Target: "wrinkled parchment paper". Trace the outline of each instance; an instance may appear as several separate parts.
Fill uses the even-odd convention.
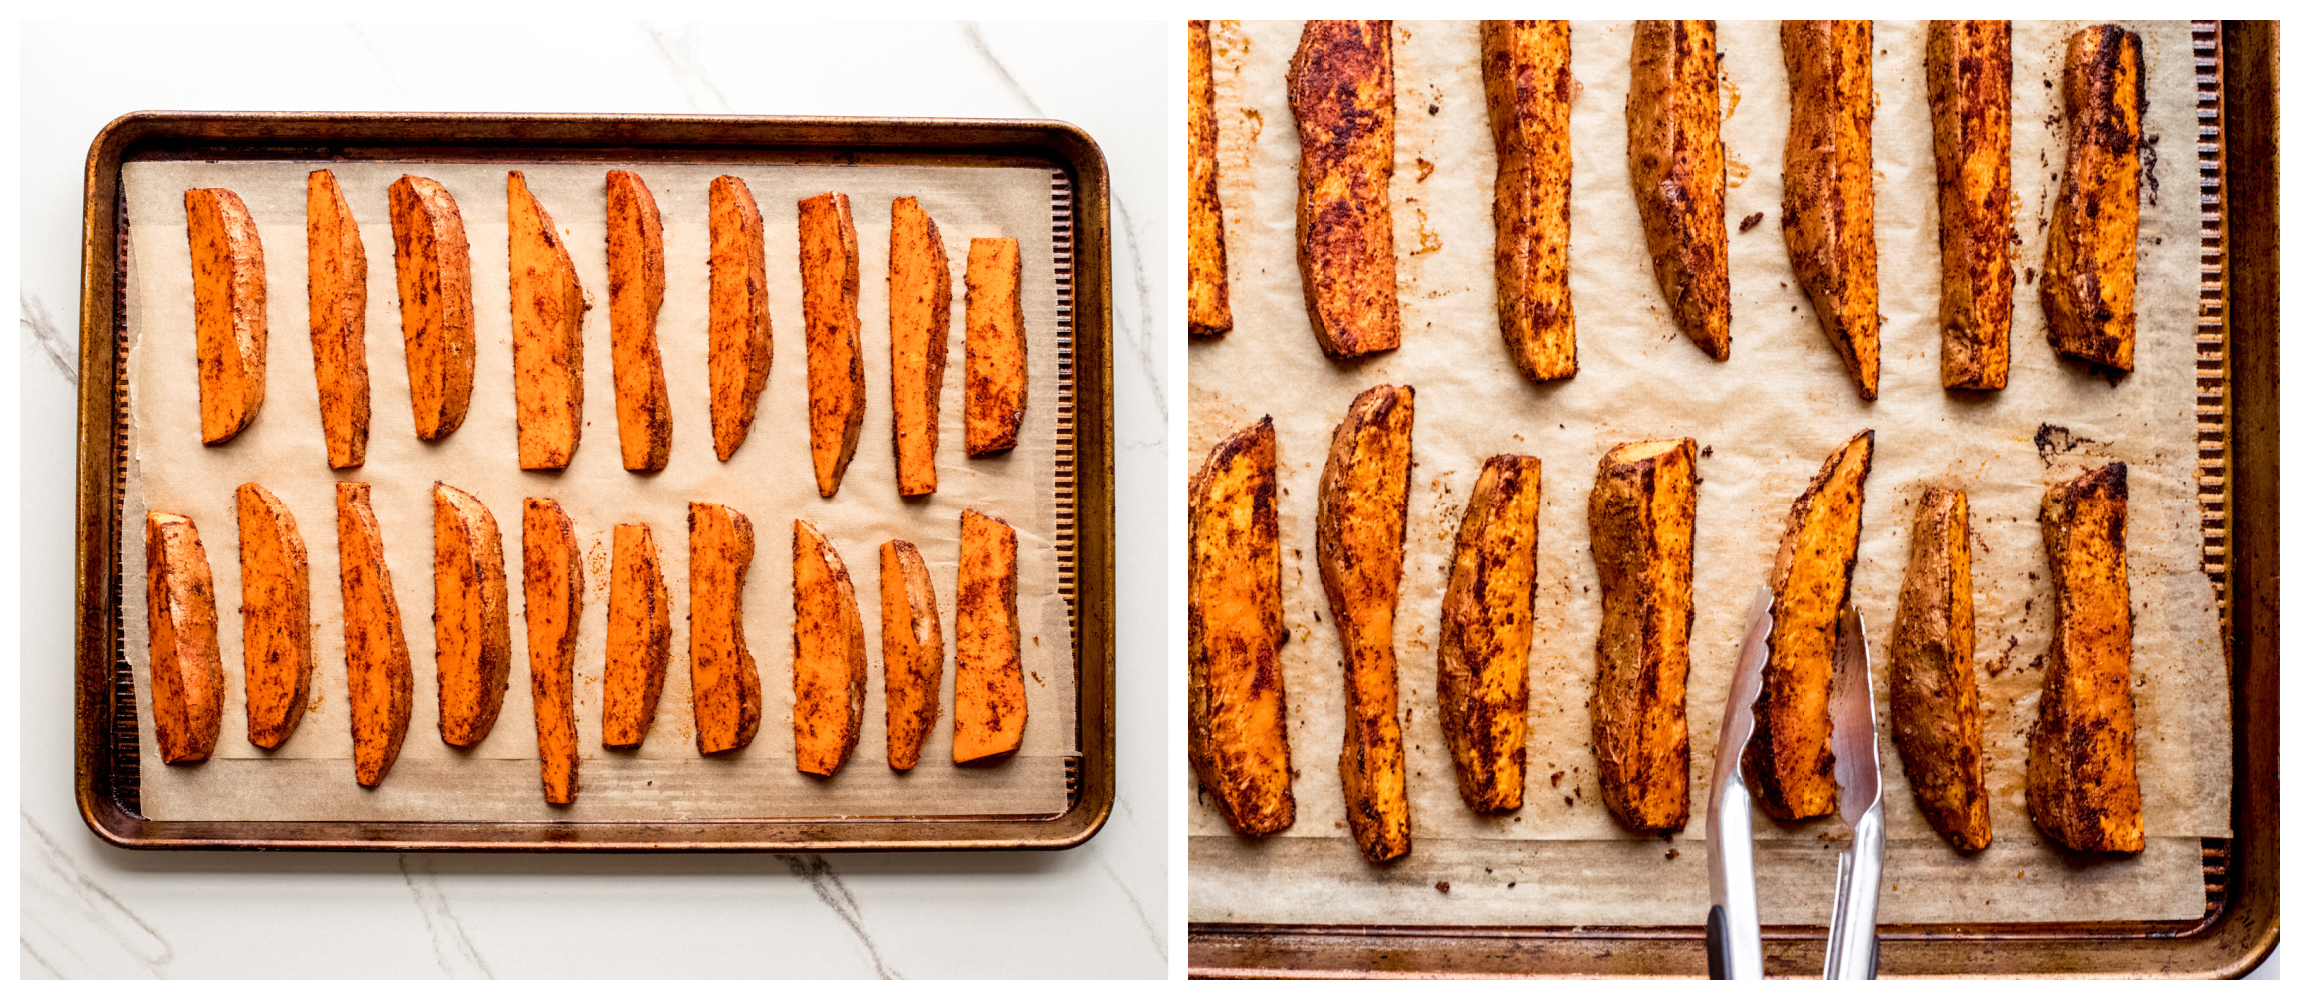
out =
[[[1950,394],[1939,387],[1937,215],[1920,21],[1875,25],[1877,229],[1884,322],[1880,400],[1863,404],[1790,272],[1779,220],[1789,89],[1775,22],[1720,22],[1733,310],[1732,360],[1717,364],[1677,333],[1659,293],[1628,183],[1624,117],[1632,24],[1574,22],[1572,274],[1581,374],[1537,387],[1517,374],[1498,338],[1492,273],[1492,156],[1474,22],[1397,22],[1397,170],[1392,185],[1404,337],[1401,349],[1351,365],[1324,360],[1307,325],[1294,250],[1297,140],[1284,85],[1301,22],[1225,22],[1215,35],[1221,162],[1236,328],[1224,340],[1192,342],[1192,456],[1267,412],[1276,418],[1289,644],[1284,649],[1298,822],[1266,845],[1234,838],[1208,802],[1191,807],[1193,921],[1696,924],[1708,898],[1700,836],[1718,726],[1741,635],[1794,501],[1831,450],[1865,427],[1877,431],[1854,596],[1868,623],[1880,734],[1890,734],[1886,650],[1908,554],[1912,504],[1930,484],[1965,488],[1971,505],[1979,683],[1996,844],[1975,859],[1956,856],[1919,814],[1888,735],[1881,743],[1889,847],[1881,921],[2193,918],[2204,905],[2195,838],[2228,835],[2230,752],[2226,668],[2202,548],[2195,480],[2194,335],[2200,264],[2194,102],[2186,22],[2141,25],[2149,69],[2146,134],[2156,139],[2141,220],[2137,371],[2117,386],[2052,354],[2029,269],[2039,265],[2065,142],[2058,85],[2068,21],[2014,25],[2013,164],[2018,266],[2010,387],[1997,394]],[[1586,503],[1599,456],[1623,441],[1685,436],[1700,443],[1691,675],[1691,824],[1670,842],[1625,834],[1604,811],[1587,734],[1599,600]],[[2039,839],[2021,793],[2053,607],[2037,512],[2045,487],[2114,459],[2130,464],[2129,549],[2140,764],[2149,849],[2133,859],[2074,859]],[[1338,777],[1342,673],[1313,549],[1318,482],[1333,429],[1358,391],[1384,382],[1416,387],[1415,455],[1397,632],[1414,851],[1382,870],[1360,859],[1344,822]],[[1435,708],[1438,613],[1456,530],[1483,459],[1507,451],[1544,460],[1526,806],[1512,815],[1480,818],[1461,805]],[[1785,827],[1758,819],[1765,920],[1826,923],[1843,823],[1835,818]]]
[[[1052,177],[1042,169],[865,165],[317,163],[276,162],[132,162],[122,171],[129,211],[130,458],[122,543],[127,646],[141,692],[149,692],[143,521],[147,509],[187,514],[199,525],[218,593],[227,704],[216,759],[196,766],[164,766],[157,757],[148,697],[141,697],[143,811],[153,818],[215,820],[409,819],[518,821],[1055,814],[1066,808],[1062,756],[1075,750],[1075,692],[1066,606],[1056,587],[1057,306],[1052,255]],[[954,653],[959,514],[969,506],[1005,518],[1019,533],[1023,658],[1030,715],[1019,754],[997,767],[955,769],[950,761],[953,660],[946,661],[941,715],[914,772],[894,773],[886,764],[877,546],[893,537],[917,543],[934,578],[947,651]],[[569,469],[523,473],[517,464],[507,283],[507,170],[517,167],[563,234],[591,306],[585,317],[585,433]],[[446,441],[428,445],[413,436],[388,207],[388,185],[406,172],[438,179],[457,199],[470,241],[479,356],[469,417]],[[432,483],[438,479],[478,495],[502,529],[513,608],[511,681],[493,732],[471,751],[439,739],[432,605]],[[266,257],[270,340],[267,400],[252,426],[220,448],[199,443],[191,283],[181,192],[214,185],[238,191],[258,225]],[[309,709],[289,743],[271,753],[246,740],[234,488],[260,481],[292,509],[309,552],[316,666]],[[859,237],[866,406],[860,441],[835,499],[818,497],[810,460],[796,219],[798,199],[832,190],[848,193]],[[333,494],[335,481],[370,482],[414,669],[414,714],[397,764],[377,790],[353,781]],[[923,501],[901,499],[893,486],[886,265],[891,200],[915,194],[938,224],[954,274],[953,335],[942,404],[938,493]],[[827,781],[798,773],[792,757],[792,519],[812,520],[836,546],[854,584],[872,662],[860,744],[842,772]],[[615,414],[605,249],[604,176],[609,169],[635,169],[651,188],[662,217],[668,282],[657,326],[675,419],[667,470],[645,476],[622,469]],[[750,517],[757,543],[744,594],[744,628],[763,688],[762,726],[750,747],[704,760],[694,750],[688,657],[687,502],[723,502]],[[305,175],[333,168],[360,228],[368,261],[367,345],[373,410],[366,467],[332,474],[326,465],[307,321]],[[576,673],[581,795],[573,807],[547,807],[540,792],[519,570],[522,497],[555,498],[572,519],[587,556]],[[723,172],[745,179],[764,219],[775,359],[747,441],[725,464],[712,452],[707,385],[708,183]],[[1032,378],[1022,446],[1004,456],[970,461],[963,448],[964,270],[972,237],[1018,237]],[[653,726],[641,750],[604,750],[599,742],[611,533],[617,522],[650,525],[674,604],[670,665]]]

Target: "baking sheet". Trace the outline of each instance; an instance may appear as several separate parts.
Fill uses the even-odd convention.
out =
[[[1288,644],[1284,650],[1298,814],[1293,828],[1266,845],[1238,841],[1204,800],[1191,807],[1193,921],[1573,924],[1693,924],[1706,895],[1699,841],[1719,717],[1746,615],[1771,563],[1788,508],[1830,451],[1864,427],[1877,432],[1854,595],[1869,624],[1881,732],[1889,732],[1885,644],[1896,609],[1913,503],[1928,484],[1963,487],[1972,506],[1978,667],[1996,845],[1975,859],[1958,858],[1921,818],[1889,739],[1882,743],[1888,837],[1884,921],[2196,918],[2204,904],[2195,838],[2228,836],[2230,775],[2227,673],[2202,547],[2196,491],[2194,319],[2199,290],[2199,211],[2186,21],[2139,24],[2150,69],[2145,134],[2154,140],[2141,219],[2137,371],[2115,386],[2052,353],[2030,269],[2039,265],[2065,143],[2058,86],[2064,41],[2082,22],[2017,22],[2013,31],[2015,247],[2019,268],[2009,389],[1997,394],[1947,393],[1939,387],[1937,221],[1920,21],[1875,24],[1877,227],[1884,323],[1879,402],[1861,402],[1789,270],[1779,220],[1788,87],[1775,22],[1720,22],[1734,329],[1731,361],[1716,364],[1678,334],[1660,297],[1628,185],[1624,119],[1631,23],[1574,22],[1572,275],[1582,372],[1574,380],[1535,387],[1518,375],[1499,342],[1492,273],[1492,146],[1485,115],[1476,22],[1397,22],[1397,162],[1392,187],[1404,336],[1400,350],[1348,365],[1324,360],[1307,325],[1294,253],[1296,138],[1284,82],[1302,22],[1221,22],[1214,35],[1223,201],[1237,326],[1226,338],[1191,342],[1192,464],[1218,440],[1265,413],[1276,415]],[[1685,436],[1701,444],[1690,713],[1693,817],[1671,842],[1625,834],[1603,810],[1587,740],[1599,599],[1586,522],[1587,494],[1602,452],[1623,441]],[[2039,841],[2021,794],[2052,612],[2037,511],[2045,486],[2114,459],[2130,465],[2129,549],[2140,764],[2149,850],[2131,859],[2074,859]],[[1332,430],[1357,392],[1385,381],[1417,388],[1415,455],[1397,632],[1414,854],[1385,870],[1365,865],[1350,842],[1340,803],[1340,654],[1314,564],[1315,496]],[[1461,806],[1434,706],[1438,611],[1455,532],[1480,464],[1501,451],[1545,460],[1525,808],[1482,818]],[[1826,922],[1838,819],[1782,826],[1759,818],[1756,833],[1781,860],[1765,873],[1768,922]],[[1529,898],[1515,864],[1556,890]]]
[[[129,457],[121,540],[126,648],[141,692],[149,692],[143,518],[153,508],[188,515],[201,527],[218,594],[227,701],[216,759],[194,766],[165,767],[157,757],[148,696],[138,698],[144,815],[163,820],[466,820],[531,821],[1060,814],[1067,806],[1063,757],[1076,752],[1076,689],[1066,602],[1057,590],[1055,483],[1058,373],[1052,176],[1046,169],[869,165],[184,162],[129,162],[122,171],[128,215]],[[886,765],[876,546],[892,537],[917,543],[934,577],[947,650],[954,651],[958,515],[970,506],[1006,519],[1020,536],[1019,602],[1030,716],[1019,753],[997,767],[960,769],[949,764],[955,660],[945,668],[941,715],[914,772],[892,772]],[[506,263],[506,171],[518,168],[561,231],[592,306],[584,319],[586,431],[569,469],[524,473],[516,461]],[[471,243],[478,356],[470,415],[448,440],[427,445],[413,437],[386,190],[404,172],[440,180],[457,198]],[[511,684],[495,729],[476,749],[457,750],[438,739],[432,604],[430,485],[440,479],[478,495],[503,529],[513,604]],[[210,449],[199,443],[192,302],[182,191],[227,186],[245,199],[265,244],[270,338],[267,402],[253,424],[231,443]],[[260,481],[293,510],[310,554],[316,666],[310,707],[291,741],[273,753],[246,741],[234,488]],[[818,497],[810,461],[796,220],[798,199],[833,189],[849,195],[859,236],[866,406],[860,441],[836,499]],[[333,500],[335,481],[371,482],[414,671],[414,712],[398,763],[378,790],[353,781]],[[938,223],[953,270],[954,300],[936,495],[905,501],[893,489],[886,268],[890,202],[914,194]],[[860,743],[845,769],[827,781],[796,772],[791,724],[792,519],[812,520],[835,544],[854,582],[872,664]],[[661,211],[668,280],[657,326],[674,413],[673,453],[665,472],[644,476],[622,470],[615,417],[605,256],[604,174],[634,169],[647,181]],[[745,632],[764,690],[761,729],[749,748],[703,760],[694,750],[688,662],[686,504],[723,502],[750,517],[757,541],[744,595]],[[373,410],[366,467],[334,473],[327,468],[307,331],[305,175],[322,165],[334,170],[361,230],[369,268],[367,339]],[[571,808],[542,802],[517,568],[522,497],[559,500],[585,546],[586,586],[576,669],[581,795]],[[763,215],[776,356],[747,442],[724,464],[712,452],[707,396],[708,182],[724,172],[745,179]],[[1018,237],[1032,381],[1021,446],[1006,456],[968,460],[963,449],[964,269],[972,237]],[[609,543],[615,523],[650,524],[674,603],[672,655],[655,722],[641,750],[604,750],[599,743]]]

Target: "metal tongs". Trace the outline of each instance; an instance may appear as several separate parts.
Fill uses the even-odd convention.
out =
[[[1853,829],[1852,847],[1841,855],[1824,967],[1824,979],[1875,979],[1876,966],[1875,916],[1881,876],[1884,831],[1871,681],[1863,621],[1849,600],[1839,618],[1831,701],[1832,739],[1841,815]],[[1753,727],[1753,704],[1760,690],[1773,622],[1773,602],[1770,592],[1759,593],[1732,684],[1718,744],[1708,806],[1706,839],[1712,903],[1708,916],[1707,945],[1711,979],[1762,979],[1763,965],[1755,892],[1750,797],[1740,764]]]

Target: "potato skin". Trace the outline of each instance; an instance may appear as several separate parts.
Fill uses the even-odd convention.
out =
[[[331,170],[313,170],[307,177],[307,291],[310,331],[323,432],[331,469],[357,468],[363,465],[371,418],[369,373],[365,345],[368,270],[364,246],[355,221]]]
[[[793,577],[794,631],[793,710],[794,742],[798,771],[828,777],[837,774],[858,744],[863,717],[867,671],[866,642],[851,578],[834,546],[812,523],[796,520],[793,533]]]
[[[469,412],[476,354],[469,245],[459,208],[451,194],[434,180],[405,174],[389,188],[397,283],[415,432],[420,441],[440,440],[455,431]]]
[[[1569,121],[1573,92],[1569,22],[1487,20],[1481,26],[1482,64],[1488,116],[1497,154],[1493,209],[1498,310],[1503,343],[1522,375],[1537,382],[1571,378],[1578,372],[1573,304],[1568,286],[1572,157]]]
[[[220,736],[224,686],[217,636],[218,621],[212,576],[195,524],[187,517],[153,511],[146,515],[147,594],[150,635],[150,693],[156,740],[162,760],[167,764],[195,763],[209,759]]]
[[[265,399],[268,345],[267,282],[264,253],[255,223],[240,196],[226,188],[186,190],[185,205],[193,278],[202,442],[212,446],[227,443],[252,422]]]
[[[1002,520],[970,509],[962,512],[958,593],[953,758],[956,764],[999,761],[1017,752],[1027,722],[1028,706],[1022,667],[1017,599],[1017,539],[1014,529]]]
[[[1521,455],[1497,455],[1487,459],[1474,486],[1456,541],[1441,611],[1438,680],[1440,718],[1463,801],[1474,812],[1493,814],[1518,809],[1523,803],[1527,724],[1529,655],[1535,618],[1541,465],[1539,459]]]
[[[1265,837],[1289,828],[1295,819],[1284,675],[1279,655],[1289,636],[1284,624],[1277,494],[1276,437],[1268,416],[1217,444],[1189,484],[1189,757],[1198,779],[1234,832],[1245,837]]]
[[[880,546],[881,630],[887,721],[889,767],[898,770],[914,769],[939,717],[945,648],[934,587],[925,560],[914,544],[895,538]]]
[[[345,652],[356,780],[364,787],[376,787],[387,776],[401,750],[412,713],[412,667],[380,528],[372,510],[370,483],[337,482],[337,519]]]
[[[2074,851],[2137,852],[2145,848],[2144,821],[2137,769],[2135,722],[2131,675],[2132,620],[2125,548],[2128,489],[2125,464],[2114,463],[2047,490],[2040,515],[2055,594],[2055,616],[2037,722],[2031,732],[2027,794],[2029,813],[2039,830]]]
[[[748,746],[755,737],[762,715],[762,691],[755,661],[743,635],[742,595],[745,578],[755,551],[754,531],[746,516],[721,504],[689,503],[689,625],[691,685],[697,750],[704,755]]]
[[[2113,23],[2084,28],[2069,39],[2061,88],[2069,143],[2039,279],[2049,341],[2057,352],[2115,373],[2131,372],[2136,331],[2135,298],[2143,116],[2145,112],[2145,64],[2139,36]]]
[[[967,272],[965,360],[966,449],[970,458],[1011,450],[1018,444],[1021,427],[1027,410],[1029,377],[1026,333],[1020,295],[1021,263],[1018,240],[1010,238],[975,238],[970,244]]]
[[[453,486],[434,482],[434,617],[440,735],[443,741],[457,747],[476,747],[491,731],[502,709],[511,667],[509,596],[501,532],[490,511],[474,496]]]
[[[1929,822],[1952,847],[1969,852],[1985,849],[1992,840],[1973,655],[1975,639],[1971,584],[1968,505],[1963,490],[1929,487],[1918,502],[1912,530],[1912,553],[1902,589],[1890,647],[1891,732],[1917,803]]]
[[[1692,583],[1697,504],[1697,442],[1688,438],[1674,441],[1634,442],[1614,447],[1601,459],[1587,511],[1603,609],[1596,649],[1597,670],[1591,697],[1592,749],[1599,765],[1599,784],[1609,813],[1626,829],[1646,834],[1682,830],[1689,816],[1689,737],[1686,713],[1686,690],[1694,609]]]
[[[1942,385],[1950,389],[2001,390],[2007,383],[2014,274],[2011,262],[2010,33],[2009,20],[1932,20],[1928,26],[1926,55],[1927,91],[1932,120],[1941,267]]]
[[[1870,22],[1860,20],[1782,21],[1778,30],[1791,84],[1791,115],[1784,155],[1782,230],[1788,246],[1791,268],[1811,303],[1823,333],[1837,351],[1863,400],[1876,399],[1879,361],[1879,323],[1871,135],[1875,101],[1871,77],[1873,40]]]
[[[718,460],[726,462],[747,438],[773,359],[773,343],[765,269],[763,222],[749,189],[742,179],[724,174],[711,182],[709,189],[709,375],[713,444]]]
[[[1189,179],[1189,334],[1193,337],[1219,336],[1230,331],[1233,322],[1229,301],[1226,243],[1217,179],[1218,119],[1214,105],[1210,40],[1207,20],[1193,20],[1188,23]]]
[[[612,362],[619,443],[625,470],[656,472],[667,466],[673,429],[670,404],[656,332],[656,319],[663,300],[666,276],[660,215],[653,197],[640,175],[619,169],[606,175],[607,237]]]
[[[581,549],[571,520],[554,500],[529,498],[523,504],[523,578],[528,660],[544,801],[553,805],[573,805],[579,793],[580,750],[578,745],[573,668],[583,607],[584,577]]]
[[[255,746],[276,750],[296,731],[307,705],[313,666],[309,557],[292,512],[262,485],[250,482],[239,487],[236,494],[242,595],[244,677],[248,739]]]
[[[1714,21],[1638,21],[1633,35],[1631,83],[1625,111],[1632,187],[1659,287],[1678,328],[1715,361],[1728,360],[1730,344],[1730,298],[1724,204],[1726,187],[1718,81],[1718,57]]]
[[[1340,763],[1346,815],[1359,849],[1370,862],[1382,863],[1404,857],[1411,850],[1411,827],[1402,738],[1397,709],[1399,695],[1393,626],[1401,581],[1410,472],[1414,393],[1410,386],[1377,385],[1358,395],[1335,432],[1320,485],[1317,546],[1321,581],[1342,647],[1345,697],[1344,740]]]
[[[833,192],[802,199],[798,205],[803,314],[805,318],[810,439],[818,492],[824,498],[834,497],[857,445],[866,400],[860,342],[859,295],[859,246],[847,195]]]
[[[940,230],[914,197],[895,198],[891,210],[889,273],[891,397],[898,492],[904,496],[928,495],[936,492],[941,403],[947,365],[953,282]]]
[[[1306,23],[1288,72],[1289,104],[1300,136],[1297,201],[1297,257],[1313,332],[1326,356],[1339,361],[1396,348],[1400,339],[1396,266],[1389,190],[1395,150],[1395,91],[1389,21],[1311,21]]]

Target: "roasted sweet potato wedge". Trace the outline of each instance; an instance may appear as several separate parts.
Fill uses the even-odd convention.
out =
[[[1342,648],[1345,692],[1344,740],[1340,766],[1346,816],[1360,851],[1370,862],[1390,862],[1411,852],[1411,829],[1398,705],[1399,695],[1393,628],[1402,575],[1407,501],[1412,460],[1413,388],[1380,384],[1358,395],[1334,434],[1320,484],[1317,547],[1321,581]]]
[[[1689,815],[1689,741],[1686,708],[1686,688],[1694,611],[1692,585],[1697,502],[1696,441],[1687,438],[1619,444],[1602,458],[1589,502],[1589,527],[1601,594],[1602,614],[1596,649],[1597,667],[1591,698],[1592,748],[1598,763],[1600,789],[1609,812],[1622,827],[1642,834],[1682,830]]]
[[[476,352],[469,244],[457,204],[446,188],[427,178],[404,174],[389,190],[401,318],[415,431],[419,440],[441,440],[460,426],[470,406]]]
[[[865,392],[860,343],[859,296],[859,246],[847,195],[833,192],[802,199],[799,204],[799,230],[806,334],[810,435],[818,491],[825,499],[834,496],[857,444],[865,403]]]
[[[582,554],[571,520],[554,500],[529,498],[523,504],[523,579],[528,658],[543,790],[546,802],[556,805],[574,804],[578,794],[579,750],[575,718],[574,663],[584,590]]]
[[[164,763],[196,763],[210,758],[220,736],[224,686],[217,635],[218,620],[212,575],[195,523],[187,517],[153,511],[146,516],[147,587],[152,711],[160,753]]]
[[[914,768],[939,716],[941,687],[945,654],[936,596],[926,563],[915,545],[897,538],[880,546],[881,624],[889,766],[900,771]]]
[[[243,626],[243,660],[249,742],[264,749],[277,749],[295,732],[308,702],[313,666],[309,555],[292,512],[263,486],[250,482],[239,487],[237,494]]]
[[[1714,21],[1638,21],[1633,36],[1631,81],[1626,111],[1631,183],[1659,286],[1678,328],[1714,360],[1727,360],[1730,344],[1730,300],[1724,208],[1726,185],[1718,85],[1718,58]]]
[[[1289,828],[1295,819],[1281,651],[1289,636],[1283,618],[1275,431],[1267,417],[1217,444],[1190,484],[1189,601],[1189,754],[1198,779],[1234,832],[1247,837],[1267,836]]]
[[[1389,192],[1395,152],[1395,90],[1389,21],[1313,20],[1306,23],[1288,73],[1289,104],[1298,129],[1301,150],[1297,194],[1297,257],[1312,329],[1327,357],[1342,360],[1396,348],[1400,341],[1396,264]]]
[[[2055,616],[2037,722],[2031,733],[2026,796],[2031,818],[2042,832],[2075,851],[2138,852],[2145,848],[2141,793],[2137,775],[2135,717],[2132,689],[2132,618],[2126,556],[2127,473],[2124,463],[2113,464],[2048,489],[2040,512],[2055,595]]]
[[[1497,157],[1493,207],[1498,312],[1504,346],[1522,374],[1536,382],[1572,378],[1578,371],[1574,311],[1568,283],[1572,157],[1569,117],[1573,96],[1569,22],[1554,20],[1486,20],[1481,29],[1486,104]]]
[[[343,469],[363,466],[370,422],[370,391],[365,338],[367,299],[367,260],[356,222],[331,170],[314,170],[307,177],[308,311],[322,426],[330,468]]]
[[[661,220],[654,198],[638,173],[616,170],[606,174],[607,241],[612,357],[619,437],[625,470],[656,472],[667,466],[672,436],[672,415],[655,326],[664,293],[666,276]]]
[[[639,747],[653,722],[668,667],[671,641],[671,600],[649,526],[636,524],[618,524],[613,532],[604,681],[602,742],[609,747]]]
[[[1918,805],[1931,825],[1953,848],[1976,852],[1990,845],[1991,831],[1973,654],[1975,635],[1970,564],[1969,513],[1964,491],[1936,487],[1927,489],[1918,503],[1912,529],[1912,547],[1890,645],[1891,732]]]
[[[939,229],[913,196],[893,201],[889,259],[891,393],[898,492],[905,497],[935,493],[941,402],[948,357],[948,339],[951,320],[952,282],[948,258]]]
[[[773,344],[765,269],[763,222],[746,184],[740,178],[723,175],[712,180],[709,190],[710,259],[709,312],[709,367],[713,441],[718,460],[727,461],[746,438],[772,364]]]
[[[1211,47],[1207,20],[1193,20],[1188,23],[1189,179],[1189,334],[1194,337],[1220,336],[1231,329],[1225,234],[1217,181],[1218,120],[1214,106]]]
[[[1438,681],[1440,722],[1452,757],[1461,799],[1472,811],[1490,814],[1517,809],[1523,804],[1528,697],[1528,659],[1534,627],[1541,466],[1538,459],[1521,455],[1497,455],[1487,460],[1475,484],[1457,539],[1441,612]]]
[[[1837,811],[1829,704],[1840,613],[1851,598],[1851,580],[1857,557],[1866,477],[1871,463],[1873,432],[1865,430],[1834,451],[1793,506],[1771,575],[1774,619],[1760,693],[1753,706],[1754,724],[1743,762],[1754,800],[1770,815],[1779,820],[1809,819]]]
[[[412,667],[381,532],[372,508],[370,483],[336,483],[338,537],[345,652],[356,779],[362,786],[375,787],[383,781],[399,756],[412,713]]]
[[[2011,65],[2009,20],[1932,20],[1928,26],[1926,55],[1927,91],[1932,120],[1941,261],[1940,325],[1943,387],[1955,389],[1997,390],[2005,387],[2009,366],[2010,326],[2014,276],[2011,260]]]
[[[1871,135],[1875,101],[1872,83],[1872,28],[1866,20],[1781,21],[1779,32],[1791,86],[1790,126],[1784,150],[1782,224],[1792,271],[1814,307],[1815,317],[1854,379],[1861,399],[1876,399],[1879,361],[1877,263]]]
[[[530,194],[521,171],[509,171],[509,284],[519,457],[522,470],[564,470],[579,445],[583,426],[583,314],[590,307],[563,242],[545,208]]]
[[[956,643],[954,763],[990,762],[1016,752],[1029,714],[1021,660],[1021,638],[1017,600],[1018,551],[1015,530],[1003,520],[968,509],[962,513]]]
[[[752,525],[742,513],[718,504],[690,503],[688,523],[690,536],[689,572],[690,664],[697,751],[706,754],[746,747],[756,735],[762,712],[762,695],[757,668],[743,636],[742,591],[755,548]]]
[[[1017,446],[1028,400],[1027,341],[1020,295],[1021,265],[1018,241],[1011,238],[977,238],[971,241],[967,274],[965,361],[967,450],[970,457],[992,454]]]
[[[475,747],[490,733],[501,711],[511,670],[510,609],[504,551],[499,526],[488,509],[474,495],[443,483],[434,483],[434,584],[439,727],[442,741],[458,747]]]
[[[793,596],[794,618],[793,717],[795,754],[799,771],[828,777],[837,773],[858,745],[863,716],[867,675],[866,641],[851,579],[834,546],[811,522],[796,520],[793,539]]]
[[[210,446],[228,443],[253,420],[265,397],[268,346],[267,281],[263,251],[257,228],[242,199],[229,189],[187,189],[185,206],[193,279],[202,441]]]
[[[2145,66],[2140,36],[2118,25],[2105,23],[2082,30],[2069,38],[2061,87],[2069,143],[2039,279],[2049,341],[2057,352],[2117,372],[2132,371],[2135,336],[2135,295],[2141,166],[2141,121],[2145,111]]]

